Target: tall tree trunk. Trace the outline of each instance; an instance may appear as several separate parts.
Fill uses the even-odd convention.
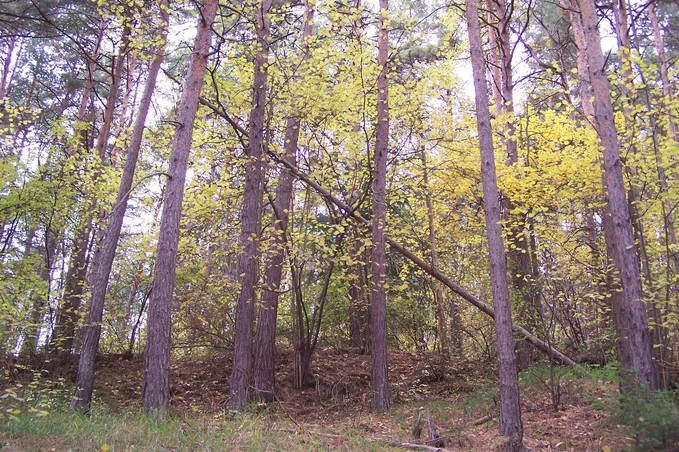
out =
[[[386,296],[386,243],[385,239],[386,217],[386,176],[389,140],[388,65],[388,24],[389,4],[388,0],[379,0],[380,16],[378,47],[378,58],[379,72],[377,80],[377,119],[372,190],[373,194],[372,208],[373,214],[371,229],[372,237],[372,292],[371,315],[371,383],[372,397],[371,410],[378,413],[387,411],[390,405],[389,397],[387,347]]]
[[[501,226],[501,212],[497,185],[488,96],[485,75],[477,0],[466,0],[466,18],[468,30],[476,99],[478,136],[481,155],[481,169],[490,266],[490,273],[495,311],[496,346],[498,355],[500,378],[500,434],[509,438],[505,448],[518,451],[523,449],[523,430],[520,407],[517,366],[515,356],[506,262]]]
[[[593,0],[577,0],[582,17],[589,76],[592,86],[595,124],[603,149],[604,188],[606,196],[606,204],[610,218],[610,227],[604,229],[607,245],[611,250],[616,273],[621,283],[623,296],[621,300],[613,304],[622,370],[628,375],[623,375],[623,380],[631,383],[624,389],[632,391],[647,384],[650,389],[655,389],[657,382],[651,352],[651,341],[636,252],[632,222],[626,195],[622,171],[622,164],[614,119],[614,115],[598,28],[598,20]]]
[[[281,168],[276,193],[276,197],[273,203],[273,227],[271,248],[266,273],[266,281],[262,294],[262,298],[258,316],[257,327],[256,349],[253,370],[254,398],[266,402],[271,402],[274,398],[275,366],[275,344],[276,326],[280,287],[282,276],[287,238],[288,221],[292,207],[294,178],[291,172],[286,168]],[[284,156],[294,167],[296,165],[300,126],[299,112],[295,111],[287,118],[284,139]],[[306,2],[301,36],[306,62],[309,56],[307,41],[311,35],[314,11],[313,6],[310,2]]]
[[[246,174],[239,243],[242,250],[238,262],[238,272],[240,280],[240,290],[236,304],[236,316],[233,365],[230,383],[230,398],[228,404],[230,410],[241,411],[245,408],[249,398],[250,375],[252,362],[252,334],[256,296],[255,286],[258,278],[258,262],[263,176],[261,160],[264,143],[264,127],[267,86],[267,71],[269,47],[269,36],[270,20],[268,16],[272,0],[262,0],[256,13],[257,50],[254,65],[253,95],[248,134],[248,160],[246,166]]]
[[[434,211],[430,186],[429,181],[429,172],[425,147],[420,145],[420,159],[422,164],[423,176],[423,185],[427,215],[430,255],[432,268],[439,269],[439,257],[436,240]],[[448,336],[444,306],[442,286],[438,281],[434,280],[432,282],[434,295],[436,319],[437,321],[437,337],[439,346],[439,350],[445,359],[449,354],[451,345],[449,341]]]
[[[675,85],[670,78],[669,73],[670,66],[666,51],[663,37],[657,15],[656,6],[658,0],[651,0],[648,4],[648,13],[651,23],[653,31],[653,39],[658,55],[664,99],[662,104],[665,110],[667,123],[671,139],[679,146],[679,126],[677,125],[676,118],[671,107],[675,91]]]
[[[94,380],[95,357],[98,350],[106,292],[131,189],[142,140],[146,120],[161,63],[164,57],[164,48],[169,18],[165,2],[160,6],[161,28],[158,46],[150,66],[129,146],[117,196],[110,215],[109,223],[102,238],[99,251],[95,255],[91,280],[92,284],[92,292],[86,326],[84,342],[81,351],[76,382],[76,391],[70,406],[71,410],[88,411],[91,403]]]
[[[177,113],[177,126],[173,139],[168,172],[169,176],[165,190],[152,288],[148,317],[148,329],[144,373],[142,402],[147,412],[161,416],[169,401],[169,369],[172,305],[180,222],[188,158],[190,151],[199,98],[207,65],[212,36],[211,27],[215,19],[218,4],[217,0],[204,0],[203,6],[199,11],[196,34],[192,56],[185,79],[185,83]]]
[[[88,257],[92,228],[92,218],[90,212],[84,212],[85,216],[77,227],[71,252],[68,270],[65,277],[63,297],[58,310],[55,324],[49,346],[51,353],[56,353],[57,361],[65,361],[71,353],[74,345],[76,328],[80,315],[80,308],[85,287],[88,263]]]
[[[531,258],[529,233],[526,223],[526,214],[512,213],[518,205],[506,195],[503,199],[503,219],[507,225],[507,239],[508,243],[507,260],[512,286],[512,299],[517,307],[516,317],[522,320],[529,330],[534,331],[542,325],[542,310],[535,289],[534,273]],[[500,76],[500,80],[495,80],[494,86],[499,86],[499,105],[496,100],[496,114],[502,119],[501,134],[505,148],[505,164],[510,167],[518,165],[519,161],[515,122],[515,110],[513,100],[513,90],[514,86],[512,69],[513,51],[510,35],[514,3],[503,0],[486,0],[492,9],[489,14],[497,18],[497,25],[489,31],[493,41],[497,44],[495,52],[491,48],[491,55],[495,55],[499,70],[494,71]],[[525,341],[517,345],[517,356],[519,368],[526,368],[533,361],[530,344]]]

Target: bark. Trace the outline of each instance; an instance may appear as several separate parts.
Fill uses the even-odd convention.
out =
[[[268,16],[272,0],[262,0],[256,13],[257,50],[254,65],[253,98],[248,131],[248,161],[246,165],[246,174],[239,243],[242,250],[238,262],[238,272],[240,279],[240,290],[236,304],[236,311],[233,366],[230,382],[230,396],[228,404],[230,410],[241,411],[245,409],[249,399],[250,374],[252,363],[252,334],[256,296],[255,288],[258,277],[258,262],[263,178],[261,157],[264,144],[264,124],[267,82],[267,74],[270,20]]]
[[[613,305],[622,367],[624,372],[622,381],[629,380],[632,384],[627,390],[646,385],[653,390],[657,385],[655,371],[651,356],[651,342],[635,245],[633,227],[622,174],[622,163],[614,120],[614,115],[598,28],[596,9],[593,0],[577,0],[582,17],[589,76],[591,81],[594,100],[594,114],[595,124],[603,150],[604,189],[606,196],[606,204],[610,218],[610,227],[604,229],[607,245],[611,250],[616,275],[621,283],[623,298]]]
[[[65,361],[71,353],[74,345],[76,328],[80,314],[80,308],[85,288],[88,264],[88,254],[92,229],[92,219],[91,214],[88,210],[76,230],[64,284],[64,294],[57,315],[55,325],[50,342],[50,353],[55,353],[58,361]]]
[[[380,70],[377,80],[377,119],[372,191],[373,195],[372,208],[372,261],[371,344],[371,386],[372,394],[371,411],[379,413],[389,410],[389,400],[386,315],[386,243],[385,238],[386,216],[386,172],[389,135],[388,72],[388,38],[387,19],[389,8],[389,0],[380,0],[380,19],[378,45],[378,63]]]
[[[675,88],[669,76],[669,63],[665,50],[665,46],[656,10],[656,0],[649,1],[648,13],[652,26],[654,43],[658,54],[663,93],[662,106],[664,110],[667,122],[667,126],[670,138],[679,146],[679,131],[673,111],[671,107]],[[669,260],[673,261],[675,275],[679,275],[679,251],[674,223],[674,218],[673,209],[669,200],[665,200],[663,205],[664,213],[664,225],[666,233],[666,237]],[[658,177],[663,191],[667,192],[669,184],[665,168],[666,165],[656,147],[656,156]]]
[[[271,240],[271,249],[266,272],[266,281],[262,294],[262,298],[257,321],[257,328],[256,349],[253,370],[254,399],[272,403],[274,396],[275,370],[275,347],[276,325],[280,290],[287,238],[287,231],[290,214],[292,208],[294,177],[287,168],[281,168],[276,193],[276,197],[273,203],[273,230]],[[297,150],[299,138],[300,124],[299,112],[294,112],[286,119],[284,155],[291,165],[296,166]],[[305,12],[301,38],[305,49],[305,61],[309,55],[306,43],[311,35],[314,9],[312,4],[308,2],[305,5]]]
[[[83,203],[79,213],[81,217],[78,225],[75,230],[68,268],[65,278],[63,297],[57,313],[56,322],[50,342],[50,348],[52,352],[57,352],[58,359],[62,360],[71,353],[73,346],[76,326],[85,285],[87,272],[87,254],[91,239],[92,225],[92,214],[96,200],[90,199]],[[103,37],[105,26],[102,19],[98,41],[87,64],[88,76],[83,91],[76,117],[76,122],[81,123],[86,120],[87,108],[93,89],[93,75]],[[106,108],[109,115],[105,115],[103,127],[94,149],[99,149],[108,138],[106,122],[111,120],[117,94],[117,71],[114,71],[112,77],[107,98]],[[81,146],[87,150],[91,149],[91,137],[88,133],[89,127],[83,127],[80,133]],[[74,147],[68,151],[70,157],[75,155],[78,148]],[[114,61],[120,60],[118,55]],[[92,130],[95,124],[91,124]]]
[[[151,63],[128,148],[127,155],[115,203],[111,210],[109,223],[104,232],[98,252],[93,263],[92,292],[87,319],[84,342],[81,351],[76,382],[76,391],[70,406],[71,410],[88,411],[91,403],[94,378],[95,359],[99,344],[106,292],[125,214],[141,145],[145,123],[160,66],[164,57],[164,46],[169,19],[165,1],[161,6],[161,29],[160,42]]]
[[[282,169],[279,178],[274,202],[273,229],[269,246],[269,254],[267,264],[265,285],[262,292],[257,324],[256,350],[253,371],[254,399],[266,402],[272,402],[274,398],[275,362],[275,347],[276,325],[279,297],[286,248],[288,223],[292,206],[294,178],[288,169]],[[299,133],[299,121],[291,116],[287,121],[285,135],[285,157],[292,165],[296,165],[296,155]]]
[[[568,12],[570,20],[574,41],[578,50],[576,58],[576,64],[579,81],[580,100],[583,114],[587,120],[594,120],[594,108],[592,102],[592,92],[588,68],[588,62],[586,53],[584,51],[586,44],[582,19],[576,0],[560,0],[561,7]]]
[[[530,242],[524,214],[513,212],[518,205],[506,195],[503,202],[503,219],[508,226],[507,233],[508,248],[507,255],[507,262],[512,285],[512,300],[517,308],[516,316],[524,322],[530,330],[535,331],[542,323],[542,309],[534,287],[535,274],[531,261]],[[502,118],[501,134],[505,148],[505,165],[510,166],[519,164],[517,140],[514,138],[516,131],[514,120],[513,88],[514,86],[512,68],[513,53],[510,38],[510,28],[513,10],[513,2],[508,3],[504,0],[487,0],[497,20],[497,26],[490,33],[497,45],[496,49],[496,57],[500,79],[495,81],[495,85],[499,85],[500,104],[496,106],[497,115]],[[517,349],[517,356],[520,369],[526,368],[533,361],[530,346],[526,343],[519,343]]]
[[[152,295],[149,303],[147,345],[144,367],[143,396],[143,405],[148,413],[161,415],[169,401],[169,366],[172,300],[181,214],[187,165],[200,93],[206,69],[212,37],[211,26],[215,19],[218,4],[217,0],[205,0],[199,14],[193,52],[185,79],[185,83],[177,113],[177,128],[174,134],[168,172],[169,176],[165,190],[152,288]]]
[[[492,131],[490,121],[489,100],[486,84],[477,0],[466,0],[466,18],[468,30],[476,99],[478,135],[481,155],[481,170],[487,233],[492,289],[495,314],[496,344],[499,362],[500,384],[500,434],[509,438],[506,447],[511,450],[523,450],[523,429],[521,417],[516,359],[514,353],[514,344],[505,254],[500,222],[501,216],[499,194],[497,186]]]

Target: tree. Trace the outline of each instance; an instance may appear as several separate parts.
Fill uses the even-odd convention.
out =
[[[80,354],[75,394],[71,402],[70,409],[87,412],[91,403],[94,378],[95,359],[99,344],[106,293],[130,193],[131,190],[143,137],[143,133],[158,73],[165,54],[165,42],[169,21],[168,2],[162,2],[160,6],[160,33],[154,56],[151,62],[129,145],[117,196],[111,211],[109,223],[101,240],[99,252],[95,254],[93,265],[93,275],[91,279],[92,290],[84,342]],[[136,291],[137,277],[133,289]]]
[[[378,58],[379,74],[377,80],[377,112],[376,137],[374,149],[372,195],[373,193],[371,230],[372,236],[372,283],[371,328],[371,384],[372,394],[371,411],[380,413],[389,410],[389,401],[386,314],[386,243],[385,239],[386,217],[386,175],[389,144],[389,97],[388,64],[388,25],[389,4],[388,0],[379,0],[380,14],[378,45]]]
[[[179,241],[179,228],[188,158],[190,151],[199,98],[207,64],[212,37],[212,25],[215,19],[218,4],[217,0],[204,0],[197,22],[197,33],[180,103],[177,112],[177,126],[173,139],[168,172],[168,180],[165,190],[154,273],[151,298],[149,304],[146,354],[144,363],[143,404],[147,412],[161,415],[169,401],[169,368],[173,290],[176,267],[177,246]]]
[[[494,151],[490,121],[489,100],[486,84],[477,0],[465,0],[466,9],[465,14],[468,30],[476,100],[478,137],[481,156],[481,169],[490,269],[495,317],[496,343],[499,364],[500,382],[500,434],[508,437],[507,449],[512,450],[523,450],[523,430],[521,417],[516,359],[514,352],[514,344],[505,253],[502,237],[500,204],[496,178]]]
[[[651,353],[651,343],[638,263],[631,217],[627,200],[622,172],[622,163],[605,65],[598,28],[596,9],[593,0],[579,0],[578,4],[583,23],[584,48],[580,49],[586,55],[589,80],[592,86],[595,127],[601,141],[607,214],[611,224],[605,230],[607,245],[611,251],[616,274],[620,282],[623,295],[613,306],[618,342],[618,350],[623,370],[629,374],[623,377],[633,383],[626,390],[636,390],[644,385],[653,390],[657,384],[655,371]]]
[[[262,153],[264,145],[265,117],[269,47],[270,18],[268,16],[272,0],[262,0],[255,13],[256,37],[256,50],[254,64],[253,95],[248,131],[248,146],[245,184],[243,194],[243,207],[241,217],[241,229],[239,244],[242,250],[238,260],[238,270],[240,290],[236,303],[236,312],[234,344],[234,354],[231,378],[229,409],[236,411],[242,411],[248,402],[252,362],[252,339],[258,270],[261,210],[263,191]]]

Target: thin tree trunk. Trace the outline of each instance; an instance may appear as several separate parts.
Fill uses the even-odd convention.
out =
[[[429,181],[429,172],[425,147],[421,145],[420,150],[420,159],[422,163],[423,177],[423,185],[427,215],[430,255],[432,268],[439,269],[439,258],[436,237],[434,219],[434,211],[430,186]],[[450,354],[450,346],[446,324],[442,286],[437,280],[432,281],[434,296],[437,325],[437,337],[439,345],[439,350],[445,359]]]
[[[187,167],[199,97],[207,65],[212,36],[211,27],[215,19],[218,4],[217,0],[204,0],[197,22],[197,33],[181,99],[177,112],[177,126],[173,139],[168,172],[169,176],[165,190],[152,288],[151,298],[149,304],[147,345],[144,367],[143,393],[142,400],[147,413],[162,416],[169,402],[169,368],[172,304],[180,221]]]
[[[76,382],[76,390],[69,409],[87,412],[91,403],[94,380],[95,359],[99,344],[106,292],[131,189],[142,140],[146,120],[161,63],[164,57],[164,47],[169,19],[165,2],[160,6],[161,27],[160,40],[150,67],[131,138],[115,204],[112,208],[108,225],[101,240],[99,252],[95,254],[92,279],[92,293],[86,325],[84,342],[81,351]]]
[[[529,330],[534,331],[542,325],[542,311],[539,299],[536,295],[533,267],[531,261],[530,242],[526,224],[526,214],[513,213],[517,204],[506,195],[503,199],[503,219],[507,225],[507,239],[508,243],[507,260],[512,286],[512,299],[518,307],[516,317],[522,320]],[[504,0],[487,0],[491,7],[493,15],[498,19],[496,27],[489,31],[496,45],[496,57],[500,79],[495,85],[499,84],[500,103],[496,105],[496,114],[503,118],[501,132],[505,149],[505,162],[507,166],[517,165],[519,161],[515,122],[515,112],[513,100],[513,90],[514,86],[512,68],[513,51],[510,39],[511,24],[513,9],[513,2],[508,3]],[[517,356],[519,368],[523,369],[532,363],[531,348],[527,342],[517,344]]]
[[[657,15],[656,6],[657,0],[650,0],[648,6],[648,13],[651,23],[653,31],[653,37],[660,65],[660,72],[664,97],[662,106],[665,108],[667,123],[671,137],[678,146],[679,144],[679,128],[677,124],[675,116],[671,107],[675,91],[675,87],[669,76],[669,70],[670,66],[665,48],[664,40]]]
[[[364,238],[358,225],[352,223],[351,228],[351,234],[347,248],[349,256],[348,271],[348,279],[349,287],[348,291],[349,299],[349,341],[351,346],[359,349],[360,354],[366,353],[368,346],[369,305],[365,294],[366,280],[364,269],[366,260],[364,256],[362,243]]]
[[[385,239],[386,217],[386,177],[389,137],[388,68],[388,31],[387,26],[389,10],[389,0],[379,0],[380,18],[378,45],[378,63],[380,70],[377,80],[377,119],[372,190],[373,194],[372,209],[373,216],[371,228],[372,236],[372,293],[371,316],[371,383],[372,397],[371,410],[378,413],[388,411],[390,403],[389,399],[386,314],[386,244]]]
[[[518,375],[515,356],[506,262],[500,222],[501,218],[499,195],[497,185],[488,96],[486,84],[477,0],[466,0],[466,18],[468,31],[476,97],[477,123],[482,164],[481,169],[490,266],[490,273],[495,311],[496,346],[498,355],[500,378],[500,434],[509,438],[504,448],[517,451],[523,449],[523,430],[519,398]]]
[[[254,307],[256,300],[256,286],[258,275],[258,260],[260,233],[262,193],[262,151],[264,144],[264,125],[267,88],[267,71],[269,47],[269,36],[270,20],[268,16],[272,0],[262,0],[256,13],[257,50],[254,65],[253,95],[248,134],[248,158],[245,181],[241,228],[239,243],[242,250],[238,262],[238,272],[240,280],[240,290],[236,304],[236,316],[234,340],[234,355],[230,386],[229,410],[244,411],[249,399],[249,390],[252,361],[252,344],[254,313]]]

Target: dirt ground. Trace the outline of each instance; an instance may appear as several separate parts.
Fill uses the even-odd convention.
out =
[[[387,415],[374,415],[369,412],[370,395],[370,357],[351,349],[317,349],[312,366],[315,382],[313,387],[296,389],[291,385],[292,350],[280,349],[277,356],[276,402],[265,408],[269,414],[291,420],[296,426],[296,433],[312,431],[331,439],[336,435],[338,448],[347,429],[386,442],[427,444],[427,433],[416,439],[411,434],[417,415],[434,423],[446,450],[494,450],[502,444],[502,438],[498,434],[497,406],[496,371],[493,363],[460,359],[443,366],[439,355],[425,353],[389,352],[392,410]],[[561,379],[558,386],[560,398],[557,410],[553,408],[548,382],[537,377],[522,386],[522,406],[525,446],[531,450],[594,450],[613,451],[628,448],[633,440],[624,436],[620,429],[606,424],[608,413],[595,409],[591,403],[617,390],[608,382]],[[171,370],[171,408],[181,413],[219,414],[225,412],[228,398],[231,357],[228,352],[215,355],[175,362]],[[99,360],[95,396],[118,411],[138,407],[141,391],[142,360],[108,356]]]

